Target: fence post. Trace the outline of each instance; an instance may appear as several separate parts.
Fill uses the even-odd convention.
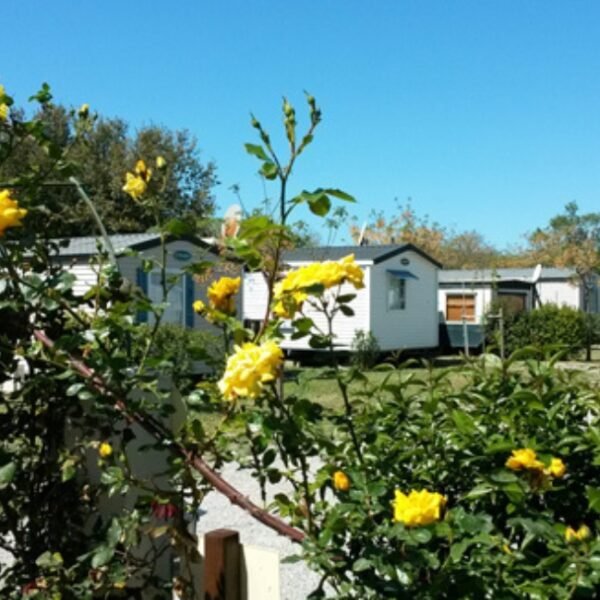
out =
[[[204,541],[205,558],[204,563],[204,600],[240,600],[241,592],[239,533],[228,529],[218,529],[205,534]]]

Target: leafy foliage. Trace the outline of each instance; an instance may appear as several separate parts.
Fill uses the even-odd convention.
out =
[[[334,317],[352,315],[352,296],[342,288],[350,281],[360,290],[363,274],[350,257],[312,273],[292,289],[294,321],[273,317],[273,289],[282,272],[281,251],[292,238],[285,223],[295,207],[304,202],[317,214],[326,215],[335,200],[352,201],[352,197],[332,186],[286,198],[285,190],[296,160],[312,140],[322,115],[312,96],[307,96],[310,124],[304,134],[298,133],[295,110],[286,99],[282,108],[289,153],[286,161],[274,152],[268,132],[253,118],[261,143],[247,146],[266,178],[280,183],[280,220],[257,215],[242,223],[239,237],[223,253],[264,274],[271,306],[257,330],[248,330],[234,315],[235,303],[211,297],[197,310],[221,331],[228,364],[219,364],[214,379],[189,388],[186,362],[210,353],[206,340],[161,323],[173,278],[167,274],[166,251],[142,260],[143,268],[161,270],[163,301],[153,305],[101,251],[94,261],[96,284],[82,297],[74,293],[74,277],[52,259],[58,249],[38,233],[50,208],[42,203],[41,182],[55,175],[52,169],[20,189],[19,202],[28,212],[22,229],[13,223],[0,240],[0,365],[6,390],[0,400],[0,543],[12,556],[12,563],[0,566],[0,591],[4,597],[70,598],[131,597],[142,591],[160,597],[173,591],[186,600],[196,597],[194,574],[198,567],[197,539],[189,531],[188,515],[195,515],[210,481],[237,503],[249,507],[246,497],[221,480],[210,466],[233,460],[251,470],[272,513],[251,505],[251,514],[299,542],[301,555],[323,578],[312,598],[323,597],[329,588],[340,598],[593,598],[600,585],[600,396],[595,383],[556,366],[557,357],[535,349],[518,349],[506,362],[488,354],[455,368],[439,370],[423,362],[419,378],[413,371],[381,364],[382,378],[373,385],[356,365],[342,369],[335,361]],[[287,394],[278,381],[283,357],[278,343],[291,330],[292,336],[308,338],[312,347],[332,353],[332,367],[300,373],[296,392]],[[39,147],[39,155],[55,156],[59,174],[67,151],[44,132],[44,120],[23,121],[16,118],[0,125],[0,156],[9,156],[20,136]],[[163,203],[169,173],[160,172],[136,196],[165,238],[174,228]],[[535,314],[555,341],[578,327],[571,314],[544,309]],[[311,377],[334,376],[341,400],[336,409],[323,406],[309,391]],[[536,453],[536,469],[516,468],[507,459],[519,448]],[[159,578],[159,565],[173,551],[181,568],[172,582]],[[269,497],[269,484],[286,480],[289,491]],[[51,95],[46,85],[34,98],[46,108]],[[434,509],[411,504],[411,498],[436,499]],[[136,324],[135,315],[142,311],[151,314],[150,327]],[[304,305],[321,311],[319,324],[302,312]],[[165,382],[164,371],[183,387],[183,395]],[[394,511],[392,502],[404,497],[403,511]],[[191,270],[200,277],[205,265],[197,264]],[[567,468],[552,470],[553,459]]]
[[[352,352],[351,359],[352,363],[361,369],[368,369],[374,366],[376,363],[381,351],[376,338],[371,331],[366,332],[362,330],[358,330],[355,334],[352,344]]]
[[[585,346],[587,329],[586,322],[586,314],[581,311],[565,306],[560,307],[553,304],[546,304],[531,311],[521,312],[509,319],[505,328],[506,336],[506,346],[509,352],[528,346],[535,346],[542,347],[547,346],[562,347],[572,354]]]
[[[20,141],[0,165],[0,182],[13,184],[37,195],[37,200],[45,206],[44,217],[46,226],[58,237],[97,234],[96,225],[88,209],[67,180],[72,174],[78,178],[94,203],[108,232],[143,232],[157,225],[155,215],[142,203],[128,202],[123,189],[123,169],[131,168],[141,156],[151,165],[159,155],[167,162],[161,204],[161,217],[163,221],[174,217],[187,221],[192,229],[198,220],[211,216],[214,206],[212,189],[217,182],[215,164],[202,164],[195,140],[188,131],[172,131],[153,125],[143,127],[133,135],[129,135],[128,126],[123,120],[89,113],[83,119],[80,113],[52,103],[50,96],[31,121],[23,121],[23,111],[15,110],[11,121],[5,126],[6,134]],[[36,123],[38,136],[44,139],[47,145],[42,147],[35,138],[20,135],[32,121]],[[52,147],[52,152],[46,152],[44,148]]]

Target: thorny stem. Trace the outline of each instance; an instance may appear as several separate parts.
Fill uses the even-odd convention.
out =
[[[333,323],[334,311],[332,314],[328,309],[327,302],[322,299],[321,302],[323,312],[327,320],[328,332],[329,350],[331,359],[336,375],[336,380],[342,396],[344,404],[346,421],[348,428],[357,457],[362,466],[364,463],[363,456],[353,423],[352,407],[349,398],[347,384],[342,379],[342,375],[337,358],[335,354],[333,328]]]
[[[256,519],[280,534],[295,542],[301,543],[306,536],[303,532],[289,525],[277,517],[258,507],[243,494],[225,480],[209,466],[203,458],[194,451],[171,439],[169,432],[165,430],[163,426],[149,415],[130,410],[124,400],[120,398],[115,398],[106,385],[102,378],[80,360],[72,356],[68,356],[68,364],[88,381],[91,387],[113,399],[115,409],[122,414],[130,422],[135,422],[141,426],[173,453],[178,455],[193,469],[203,476],[206,481],[218,491],[223,494],[233,503],[245,510]],[[47,349],[52,350],[54,343],[44,332],[37,330],[33,334]]]

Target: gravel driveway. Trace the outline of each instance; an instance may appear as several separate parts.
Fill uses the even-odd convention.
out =
[[[206,497],[202,504],[202,513],[197,526],[198,535],[215,529],[226,528],[239,531],[241,543],[258,546],[278,552],[281,559],[299,552],[298,546],[257,521],[242,509],[230,503],[228,499],[220,493],[212,491]],[[310,570],[303,562],[280,565],[280,586],[281,600],[305,600],[309,593],[317,587],[320,577]],[[234,464],[228,464],[221,472],[224,478],[241,492],[260,505],[260,489],[258,483],[250,476],[250,470],[241,470]],[[290,487],[284,483],[268,486],[269,499],[276,493],[289,493]]]

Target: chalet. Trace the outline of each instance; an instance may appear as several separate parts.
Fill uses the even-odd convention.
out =
[[[433,348],[438,346],[437,288],[439,263],[411,244],[396,245],[299,248],[285,252],[283,259],[286,268],[292,269],[307,265],[317,261],[338,260],[350,254],[354,255],[357,263],[364,271],[364,288],[356,291],[351,284],[343,284],[339,294],[357,294],[350,305],[354,312],[353,317],[338,313],[334,318],[333,325],[336,348],[343,351],[350,350],[357,331],[372,332],[383,351]],[[267,285],[264,275],[259,272],[245,272],[243,278],[242,315],[249,326],[264,319],[267,309]],[[287,324],[282,330],[287,334],[281,345],[287,351],[311,351],[307,337],[295,340],[290,337],[291,325]],[[325,319],[311,307],[305,306],[305,312],[320,328],[325,326]]]
[[[161,260],[160,235],[155,233],[114,234],[109,237],[117,258],[117,264],[123,276],[141,287],[152,301],[157,303],[162,301],[161,272],[157,269],[146,273],[142,268],[142,260],[151,258]],[[210,281],[199,283],[189,273],[179,279],[171,288],[168,295],[168,305],[163,316],[163,323],[173,323],[192,328],[201,329],[212,328],[207,322],[193,311],[192,305],[195,299],[206,299],[206,288],[212,280],[223,274],[224,266],[220,265],[211,276]],[[55,260],[64,265],[76,278],[74,292],[79,295],[83,295],[97,282],[98,266],[93,259],[98,253],[98,243],[102,244],[101,238],[89,237],[74,237],[63,241]],[[218,257],[213,246],[199,238],[190,237],[183,239],[169,239],[166,244],[167,258],[167,275],[179,274],[187,266],[195,262],[204,261],[218,262]],[[138,315],[141,322],[149,319],[148,315],[142,313]],[[236,274],[226,273],[232,277]]]
[[[599,298],[597,282],[594,277],[591,287],[586,290],[574,270],[565,268],[532,268],[506,268],[474,270],[440,270],[439,275],[438,306],[442,328],[442,342],[453,347],[463,347],[465,342],[465,331],[468,338],[468,345],[472,347],[480,346],[483,339],[483,323],[485,316],[493,307],[497,300],[501,300],[503,305],[514,311],[528,311],[537,306],[549,303],[597,313],[599,309]]]

